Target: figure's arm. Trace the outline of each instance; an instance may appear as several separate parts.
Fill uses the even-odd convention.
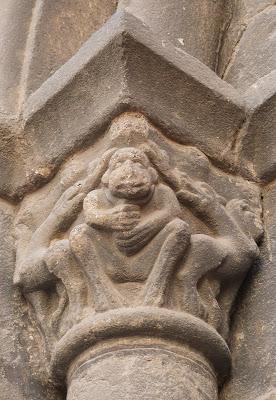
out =
[[[204,222],[218,235],[222,237],[230,237],[244,235],[236,222],[226,210],[223,204],[221,204],[216,193],[209,185],[202,182],[194,182],[190,179],[186,179],[182,181],[182,185],[176,193],[177,197],[181,203],[189,207],[194,213],[199,215]]]
[[[194,183],[190,181],[188,184],[188,191],[185,187],[177,193],[178,200],[189,206],[199,214],[204,222],[213,230],[218,237],[218,240],[221,239],[226,243],[229,250],[229,262],[231,264],[239,269],[242,263],[249,265],[254,258],[258,255],[259,250],[254,238],[249,235],[243,227],[242,221],[245,217],[242,213],[238,216],[234,216],[232,210],[220,203],[220,199],[216,192],[207,184],[200,182],[196,182]],[[235,200],[238,204],[243,202],[240,200]],[[237,271],[236,272],[232,269],[233,274],[236,275]]]
[[[121,232],[120,233],[117,238],[117,242],[120,247],[127,249],[131,252],[137,248],[141,248],[146,245],[170,222],[176,218],[181,217],[181,210],[177,199],[172,189],[160,183],[157,187],[152,200],[151,199],[152,205],[151,204],[152,211],[141,219],[140,223],[132,229]]]
[[[31,242],[31,247],[35,248],[46,247],[50,244],[50,242],[57,233],[64,232],[70,227],[77,217],[82,208],[82,204],[85,197],[90,191],[95,189],[99,184],[102,176],[106,170],[111,157],[116,150],[116,148],[112,148],[104,153],[101,159],[92,162],[89,167],[88,176],[85,180],[77,182],[77,183],[67,189],[62,195],[56,203],[48,217],[34,233]]]
[[[66,230],[76,217],[80,209],[84,195],[78,191],[80,190],[79,185],[74,185],[74,186],[66,190],[57,202],[51,212],[46,219],[37,229],[33,234],[29,243],[26,256],[21,260],[17,266],[14,277],[14,283],[26,291],[32,291],[40,289],[49,284],[56,279],[53,274],[50,273],[45,262],[44,258],[51,241],[58,233]]]
[[[99,189],[91,192],[87,195],[83,203],[85,221],[88,225],[93,227],[97,229],[102,229],[116,231],[121,231],[131,229],[136,226],[140,218],[140,214],[139,207],[134,205],[128,204],[121,204],[116,206],[112,206],[108,204],[106,199],[104,199],[105,195],[103,189]]]
[[[97,159],[91,162],[89,165],[87,178],[81,183],[83,183],[82,188],[82,192],[86,194],[87,195],[90,191],[94,190],[100,185],[101,179],[108,167],[109,162],[113,154],[116,152],[117,148],[116,149],[115,147],[110,149],[105,152],[104,153],[100,159]]]
[[[148,227],[154,231],[152,232],[158,232],[162,229],[171,221],[176,218],[181,218],[181,209],[178,201],[175,194],[171,188],[163,184],[159,184],[156,188],[154,195],[153,202],[154,211],[152,212],[141,221],[141,225],[150,226]]]
[[[48,216],[42,224],[36,229],[31,238],[28,248],[26,257],[20,262],[16,269],[14,277],[14,283],[21,287],[26,291],[31,291],[36,290],[50,283],[57,278],[49,272],[44,258],[51,241],[58,234],[66,231],[70,227],[77,217],[82,207],[83,200],[88,192],[96,187],[100,182],[102,176],[106,170],[110,159],[116,149],[112,148],[104,153],[100,160],[96,160],[91,164],[88,172],[88,176],[85,180],[77,182],[76,184],[66,190],[58,200]]]
[[[160,175],[164,180],[174,191],[178,191],[181,186],[181,182],[182,180],[178,169],[171,166],[169,157],[166,151],[161,149],[156,143],[152,141],[148,141],[148,142],[141,145],[142,150],[144,151]]]
[[[234,277],[242,280],[244,275],[248,270],[252,262],[259,253],[258,247],[253,237],[245,232],[242,222],[245,214],[235,215],[234,210],[228,207],[229,203],[225,206],[221,203],[220,198],[214,190],[207,184],[200,182],[193,182],[189,179],[184,185],[184,189],[179,190],[177,194],[179,201],[189,206],[199,214],[201,218],[214,232],[216,236],[217,245],[224,248],[227,256],[223,263],[217,270],[220,280],[230,280]],[[240,199],[231,202],[233,205],[243,203]]]
[[[177,168],[172,168],[168,157],[165,151],[161,150],[154,142],[150,142],[150,145],[145,145],[142,147],[162,177],[175,191],[178,199],[181,203],[190,208],[192,212],[199,215],[204,222],[218,235],[222,237],[240,237],[247,241],[248,239],[237,223],[226,210],[223,203],[223,198],[216,193],[208,184],[201,182],[192,180],[188,175],[184,173]]]

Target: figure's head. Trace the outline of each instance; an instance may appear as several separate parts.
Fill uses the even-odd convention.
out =
[[[128,148],[123,148],[116,151],[113,155],[110,160],[108,169],[102,178],[103,184],[108,187],[112,194],[113,195],[119,198],[134,199],[143,199],[150,193],[153,187],[157,183],[158,177],[157,172],[152,168],[148,159],[144,152],[139,149],[130,147]]]
[[[249,236],[251,236],[258,244],[263,235],[263,228],[260,214],[260,210],[251,208],[248,202],[244,200],[237,199],[233,199],[227,203],[226,208],[239,225],[244,232]]]

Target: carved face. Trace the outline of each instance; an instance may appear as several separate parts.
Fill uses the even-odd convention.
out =
[[[246,233],[250,236],[257,242],[260,240],[263,234],[263,229],[262,222],[260,216],[257,211],[252,210],[249,205],[245,200],[234,199],[229,202],[226,207],[245,233]]]
[[[148,158],[146,156],[141,150],[133,148],[124,148],[117,151],[112,157],[109,164],[109,168],[103,178],[103,182],[106,184],[113,195],[120,198],[133,199],[141,199],[147,196],[150,192],[157,179],[157,173],[150,165]]]

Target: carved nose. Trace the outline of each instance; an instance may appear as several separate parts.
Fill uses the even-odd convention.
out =
[[[133,165],[134,164],[132,160],[126,160],[124,164],[125,166],[129,167]]]

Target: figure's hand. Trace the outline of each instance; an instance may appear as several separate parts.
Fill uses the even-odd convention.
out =
[[[85,195],[83,192],[83,183],[81,181],[70,187],[64,192],[55,205],[53,209],[48,218],[55,221],[55,225],[58,229],[63,231],[69,227],[74,220],[78,214],[80,212]]]
[[[140,217],[140,210],[139,206],[134,205],[130,204],[122,204],[115,207],[106,214],[107,221],[107,225],[112,229],[116,231],[120,231],[124,232],[132,229],[139,223]]]
[[[47,224],[50,220],[52,225],[54,226],[53,230],[58,231],[65,231],[73,222],[81,210],[84,199],[88,192],[98,185],[103,174],[106,170],[110,159],[116,150],[116,148],[112,148],[104,153],[100,161],[98,160],[93,161],[90,165],[91,174],[85,179],[76,183],[65,191],[59,199],[47,219]]]
[[[193,181],[189,178],[183,175],[182,180],[182,188],[177,194],[178,199],[182,202],[187,203],[192,206],[196,207],[198,211],[204,211],[207,207],[217,205],[225,205],[225,199],[217,194],[213,188],[206,183],[197,181]]]
[[[116,240],[118,247],[127,253],[131,253],[135,251],[137,247],[140,247],[146,244],[151,240],[154,235],[153,226],[148,220],[146,223],[141,223],[132,229],[118,233]]]
[[[110,149],[103,153],[102,157],[93,161],[89,164],[88,171],[88,177],[84,180],[83,190],[86,194],[90,191],[96,188],[100,183],[102,177],[106,171],[108,167],[109,162],[112,156],[117,150],[115,147]]]
[[[140,147],[145,153],[153,165],[159,173],[168,184],[173,187],[174,190],[178,190],[181,185],[181,172],[171,166],[169,157],[166,151],[160,148],[157,144],[152,141],[148,141],[140,146]]]
[[[56,277],[50,272],[44,260],[47,249],[41,248],[36,249],[32,248],[32,254],[28,255],[24,261],[17,265],[14,275],[14,284],[20,287],[26,292],[31,292],[43,289],[51,284],[56,281]]]
[[[227,203],[226,208],[227,211],[236,222],[246,235],[253,238],[257,244],[263,236],[264,231],[263,229],[263,225],[261,217],[261,209],[251,204],[247,201],[243,199],[232,199]]]
[[[159,147],[156,143],[152,141],[147,141],[149,142],[144,143],[140,146],[141,150],[143,150],[148,157],[149,159],[156,168],[160,173],[166,175],[171,169],[171,167],[169,157],[167,153]]]

